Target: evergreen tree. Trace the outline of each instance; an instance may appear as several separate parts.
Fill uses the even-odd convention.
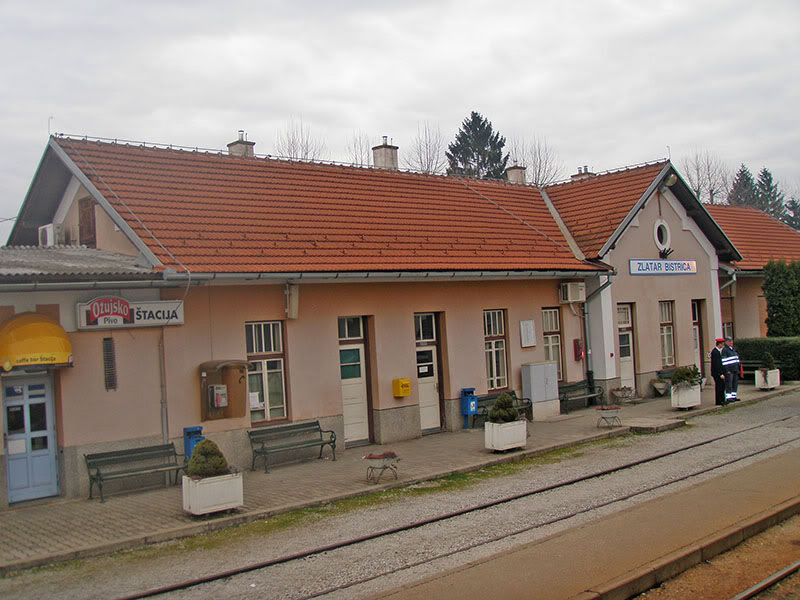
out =
[[[778,183],[774,182],[772,174],[765,166],[759,173],[758,180],[756,184],[757,202],[758,208],[777,219],[782,219],[785,210],[784,205],[784,194],[779,189]]]
[[[732,186],[727,198],[728,203],[732,205],[747,206],[756,206],[756,187],[755,182],[748,168],[742,163],[737,172],[736,172]]]
[[[769,262],[764,268],[764,277],[762,287],[767,304],[767,321],[768,337],[785,337],[800,336],[800,304],[796,301],[800,293],[800,261],[796,261],[789,264],[781,262]]]
[[[499,179],[503,177],[508,159],[508,154],[502,154],[506,139],[498,133],[493,132],[492,123],[473,110],[469,117],[463,121],[454,141],[450,144],[445,154],[449,164],[447,174],[463,175],[489,179]]]
[[[784,223],[795,229],[800,230],[800,201],[793,197],[785,203],[785,211],[782,219]]]

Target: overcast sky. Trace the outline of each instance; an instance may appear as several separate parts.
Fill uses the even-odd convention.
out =
[[[788,191],[800,188],[800,1],[762,1],[516,1],[495,2],[415,0],[397,2],[328,0],[239,2],[159,1],[119,2],[0,0],[0,220],[16,216],[46,145],[49,130],[55,132],[218,149],[234,139],[243,128],[259,154],[275,153],[276,136],[292,119],[301,119],[315,137],[325,140],[330,160],[349,160],[346,147],[354,132],[361,131],[375,144],[386,134],[403,150],[409,148],[421,121],[437,125],[449,142],[470,110],[481,112],[506,138],[544,136],[563,162],[565,177],[584,164],[599,171],[671,156],[676,166],[697,148],[714,153],[734,170],[743,162],[755,173],[765,165]],[[12,221],[0,222],[0,243],[6,240]]]

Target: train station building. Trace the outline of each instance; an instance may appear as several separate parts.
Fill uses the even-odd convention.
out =
[[[79,497],[89,492],[83,454],[173,441],[181,447],[183,428],[200,425],[235,465],[251,464],[246,430],[311,419],[336,432],[339,449],[372,442],[381,444],[464,427],[460,406],[461,389],[473,388],[478,395],[507,388],[521,395],[532,382],[529,365],[547,364],[557,393],[535,398],[533,419],[548,419],[561,411],[556,386],[591,378],[604,389],[627,386],[649,396],[649,382],[660,369],[694,362],[704,369],[704,357],[723,327],[719,283],[743,256],[667,160],[595,175],[584,168],[571,181],[541,189],[525,184],[520,167],[509,168],[508,181],[487,181],[398,171],[398,148],[386,143],[375,148],[375,169],[258,157],[242,135],[224,153],[65,137],[50,138],[6,247],[0,250],[0,361],[6,441],[0,496],[9,503],[49,496]]]

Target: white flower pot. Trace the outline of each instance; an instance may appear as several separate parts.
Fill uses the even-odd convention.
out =
[[[775,369],[769,370],[755,369],[755,383],[756,387],[762,390],[767,390],[777,388],[780,384],[780,369]]]
[[[195,480],[187,476],[182,477],[183,507],[184,511],[196,515],[201,515],[236,508],[243,505],[243,487],[242,472]]]
[[[701,389],[700,385],[689,386],[691,387],[673,385],[671,388],[671,406],[674,408],[689,408],[701,405]]]
[[[485,427],[485,447],[489,450],[505,450],[520,447],[525,447],[527,440],[527,425],[525,420],[519,420],[507,423],[498,423],[486,422]]]

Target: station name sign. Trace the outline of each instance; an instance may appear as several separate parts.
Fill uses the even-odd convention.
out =
[[[629,259],[630,275],[670,275],[693,274],[697,273],[697,268],[696,261],[692,260],[662,260],[640,259]]]
[[[147,327],[169,325],[180,325],[184,323],[184,309],[182,301],[167,301],[133,302],[114,296],[106,296],[93,299],[87,303],[77,303],[78,330],[120,328]]]

